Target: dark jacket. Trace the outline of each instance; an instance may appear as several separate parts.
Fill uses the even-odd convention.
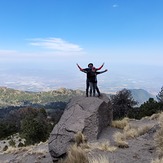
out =
[[[95,72],[91,70],[92,71],[88,71],[87,74],[88,78],[89,76],[89,82],[96,83],[97,83],[97,75],[103,73],[107,71],[108,70],[106,70],[99,72],[95,71]]]

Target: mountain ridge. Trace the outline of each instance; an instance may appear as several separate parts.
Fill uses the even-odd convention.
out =
[[[148,101],[149,98],[152,98],[156,100],[156,97],[147,91],[143,89],[128,89],[130,90],[133,97],[138,103],[138,107],[139,106],[145,102]]]
[[[13,106],[17,106],[35,104],[45,104],[53,102],[63,101],[64,102],[68,102],[72,97],[76,96],[80,96],[85,95],[85,92],[81,90],[76,90],[64,88],[60,88],[55,90],[38,92],[33,92],[18,90],[10,88],[4,87],[0,87],[0,107]],[[156,99],[154,95],[150,94],[150,93],[143,89],[129,89],[131,92],[134,99],[135,100],[139,102],[139,106],[150,98],[152,98]],[[108,96],[111,94],[107,94]]]
[[[17,90],[10,88],[4,87],[0,87],[0,107],[11,106],[16,106],[30,104],[44,104],[52,102],[56,102],[61,101],[68,102],[71,97],[78,95],[83,95],[84,93],[83,91],[79,90],[74,90],[70,89],[62,88],[55,90],[45,92],[32,92]]]

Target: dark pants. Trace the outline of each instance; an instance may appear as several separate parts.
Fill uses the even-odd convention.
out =
[[[100,92],[98,86],[97,88],[97,83],[89,82],[90,90],[90,96],[92,96],[92,89],[93,91],[93,96],[95,96],[95,91],[97,91],[98,95],[99,96],[100,96]]]
[[[89,80],[87,78],[86,83],[86,96],[88,97],[89,84]]]

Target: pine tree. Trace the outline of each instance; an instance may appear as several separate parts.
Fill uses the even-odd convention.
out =
[[[158,101],[158,102],[163,103],[163,85],[161,89],[161,90],[156,97],[157,97]]]
[[[133,98],[130,90],[124,89],[122,89],[122,90],[116,93],[116,95],[111,96],[111,99],[113,111],[113,119],[118,119],[122,118],[126,116],[128,116],[129,111],[133,108],[133,105],[134,107],[137,103]]]

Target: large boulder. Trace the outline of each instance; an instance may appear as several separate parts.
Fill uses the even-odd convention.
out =
[[[69,146],[70,146],[74,139],[74,134],[75,134],[79,131],[83,133],[87,138],[90,141],[98,139],[98,137],[102,130],[107,126],[111,124],[112,120],[112,113],[110,101],[108,97],[104,94],[99,98],[95,97],[76,97],[72,98],[70,102],[68,104],[59,122],[55,126],[52,131],[50,135],[49,142],[49,151],[52,157],[53,161],[57,161],[59,158],[64,157]]]

